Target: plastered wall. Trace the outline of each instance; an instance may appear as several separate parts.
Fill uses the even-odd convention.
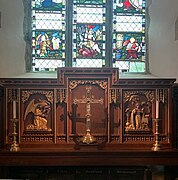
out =
[[[170,0],[149,0],[149,13],[150,21],[148,29],[148,33],[149,43],[147,47],[148,49],[149,69],[150,73],[156,76],[163,77],[169,77],[178,78],[178,40],[176,40],[176,32],[178,32],[176,28],[176,23],[178,16],[178,1]],[[1,23],[0,34],[0,77],[4,77],[15,76],[25,73],[25,42],[23,38],[23,25],[24,11],[23,4],[22,0],[0,0]]]

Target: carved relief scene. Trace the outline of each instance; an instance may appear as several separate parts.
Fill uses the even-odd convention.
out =
[[[125,132],[133,133],[138,132],[146,133],[147,131],[148,133],[151,131],[152,127],[152,104],[154,95],[153,92],[141,91],[125,91],[124,96],[124,101],[125,99],[124,106],[124,113],[125,117],[124,126]]]
[[[52,133],[53,126],[53,122],[52,118],[53,118],[52,114],[53,96],[53,91],[43,90],[22,90],[21,93],[21,109],[23,113],[20,114],[22,115],[21,122],[21,131],[24,136],[23,135],[22,141],[27,141],[27,139],[31,141],[33,141],[33,139],[38,139],[38,137],[43,136],[49,136],[50,133]],[[40,141],[44,141],[42,137]],[[50,139],[46,138],[47,142]],[[44,135],[47,134],[49,135]]]
[[[4,126],[6,130],[4,135],[7,140],[6,145],[13,144],[13,138],[16,139],[20,146],[49,144],[64,146],[70,146],[79,143],[91,144],[95,142],[100,145],[106,144],[118,145],[118,148],[122,144],[129,148],[129,144],[138,144],[142,143],[151,146],[155,140],[155,135],[159,133],[159,138],[160,142],[167,146],[171,145],[170,136],[171,132],[171,115],[169,112],[171,108],[169,104],[171,100],[170,87],[166,85],[163,89],[160,84],[155,86],[156,81],[150,80],[148,85],[142,80],[122,80],[118,81],[115,71],[105,69],[104,71],[97,70],[65,69],[65,71],[61,71],[59,80],[52,81],[51,79],[49,84],[47,80],[36,81],[35,87],[31,80],[25,86],[23,79],[16,88],[12,88],[7,85],[6,92],[6,102],[7,111],[5,111],[6,119]],[[159,128],[157,128],[155,119],[159,119]],[[141,87],[140,83],[143,83],[145,87]],[[169,85],[173,82],[168,80]],[[168,82],[164,80],[159,83]],[[96,77],[93,73],[98,73]]]

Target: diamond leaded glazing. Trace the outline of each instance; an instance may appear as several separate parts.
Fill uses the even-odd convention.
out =
[[[66,0],[31,0],[32,10],[32,71],[54,71],[58,67],[68,66],[79,67],[118,67],[123,72],[145,72],[146,68],[145,25],[145,0],[72,0],[74,1]]]
[[[145,72],[145,53],[146,55],[145,48],[145,1],[143,0],[114,0],[113,17],[113,67],[117,67],[121,70],[119,71],[128,72]]]
[[[105,65],[105,10],[105,5],[104,1],[90,1],[74,0],[74,4],[73,8],[74,10],[73,15],[74,13],[73,20],[73,32],[77,32],[76,33],[73,37],[73,66],[76,67],[101,67]]]
[[[65,66],[65,1],[61,0],[54,0],[56,1],[48,0],[32,0],[32,61],[32,70],[35,71],[51,71],[56,70],[57,67],[61,67]]]

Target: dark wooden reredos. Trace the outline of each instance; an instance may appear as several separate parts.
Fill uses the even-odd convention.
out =
[[[176,111],[178,104],[177,86],[174,78],[119,78],[118,70],[114,68],[58,68],[57,75],[57,79],[53,78],[0,78],[1,87],[0,112],[0,134],[1,140],[0,163],[1,167],[20,166],[77,166],[135,166],[146,167],[155,165],[174,166],[178,166],[177,133],[177,121],[178,115]],[[156,118],[156,101],[159,101],[159,142],[161,145],[161,151],[153,151],[152,148],[155,142],[155,138],[156,128],[154,119]],[[82,138],[86,137],[87,132],[94,138],[93,142],[87,144],[82,142]],[[17,120],[16,125],[16,136],[14,133],[13,119],[14,113],[13,101],[16,101],[15,114]],[[15,135],[19,150],[14,152],[10,150],[14,140]]]

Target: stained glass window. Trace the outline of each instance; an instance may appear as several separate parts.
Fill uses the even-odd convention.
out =
[[[52,71],[56,70],[57,67],[61,67],[65,66],[65,1],[61,0],[32,0],[32,70],[35,71]]]
[[[145,72],[145,53],[146,55],[145,48],[145,1],[143,0],[114,0],[113,9],[113,65],[114,67],[118,67],[120,71],[125,72]]]
[[[74,4],[73,9],[74,9],[73,16],[73,30],[74,34],[73,41],[73,66],[76,67],[101,67],[105,65],[105,10],[105,2],[102,0],[91,1],[85,0],[74,0]]]
[[[145,8],[146,0],[31,0],[32,12],[32,71],[55,71],[57,67],[71,66],[72,67],[118,67],[121,72],[146,72],[146,61],[145,24]]]

